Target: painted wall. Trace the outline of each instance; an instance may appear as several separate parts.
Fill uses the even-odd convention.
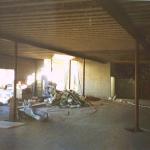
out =
[[[134,80],[132,79],[116,79],[116,94],[117,98],[126,98],[129,99],[127,98],[133,99],[134,97]]]
[[[89,60],[86,60],[85,71],[85,95],[88,95],[102,98],[109,97],[111,92],[109,91],[111,90],[110,85],[110,64],[104,64]],[[43,65],[43,61],[41,60],[27,59],[23,58],[19,58],[18,61],[18,80],[26,80],[26,77],[31,74],[35,72],[39,73]],[[10,56],[2,55],[0,55],[0,68],[11,69],[15,68],[14,67],[14,58]],[[83,59],[79,59],[78,64],[78,80],[79,78],[78,85],[78,93],[82,95],[83,89]],[[39,96],[41,96],[41,92],[42,84],[40,80],[38,81],[37,82],[37,89],[36,94]]]
[[[36,61],[32,59],[18,58],[18,66],[17,79],[20,80],[25,81],[27,76],[35,72],[35,65]],[[10,56],[2,55],[0,55],[0,68],[7,69],[14,69],[14,57]]]
[[[109,91],[111,90],[110,85],[110,64],[104,64],[89,60],[86,60],[85,69],[85,95],[93,96],[101,98],[107,98],[109,97],[111,92]],[[83,60],[79,60],[79,74],[80,84],[81,86],[79,87],[80,91],[81,94],[83,89]]]
[[[115,77],[116,79],[116,94],[118,98],[134,98],[134,87],[135,83],[134,78],[134,64],[112,64],[111,67],[112,65],[111,71],[111,75]],[[139,78],[139,82],[140,86],[138,87],[140,88],[139,91],[140,98],[145,99],[150,99],[150,93],[149,95],[150,87],[150,64],[146,63],[148,64],[140,64]]]

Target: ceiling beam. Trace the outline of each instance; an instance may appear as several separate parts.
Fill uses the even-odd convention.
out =
[[[132,35],[135,40],[139,42],[144,48],[144,49],[148,50],[150,47],[150,45],[146,40],[145,36],[141,33],[137,27],[135,27],[135,26],[126,12],[119,2],[116,1],[118,0],[96,0],[98,1],[100,6],[101,6],[116,20],[128,33]]]
[[[2,33],[4,32],[0,31],[0,36],[3,40],[4,39],[12,41],[15,41],[26,44],[41,48],[49,50],[55,53],[56,52],[63,53],[68,55],[72,55],[72,56],[84,58],[96,61],[103,63],[106,63],[106,61],[100,59],[100,58],[93,56],[88,56],[84,53],[76,51],[72,51],[64,48],[55,46],[56,45],[49,44],[45,44],[41,42],[30,39],[29,38],[21,37],[17,35],[6,33]]]

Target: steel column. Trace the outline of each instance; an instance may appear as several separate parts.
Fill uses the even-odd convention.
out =
[[[139,129],[139,43],[136,44],[135,57],[135,131],[138,131]]]
[[[14,49],[15,47],[14,56],[14,96],[12,100],[11,98],[10,105],[9,120],[12,121],[16,121],[17,117],[17,90],[16,86],[17,82],[17,75],[18,61],[18,44],[16,41],[15,44]]]
[[[69,62],[69,90],[71,87],[71,59]]]
[[[82,96],[85,96],[85,57],[83,60],[83,91]]]
[[[35,61],[35,76],[34,89],[34,96],[38,95],[37,94],[37,61]]]
[[[53,70],[53,60],[51,56],[51,73]]]

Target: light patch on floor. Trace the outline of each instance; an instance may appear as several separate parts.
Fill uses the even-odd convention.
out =
[[[16,122],[4,121],[0,121],[0,128],[7,128],[5,129],[12,128],[22,126],[25,124],[20,122]]]

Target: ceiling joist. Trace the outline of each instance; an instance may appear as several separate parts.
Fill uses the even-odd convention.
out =
[[[144,35],[136,28],[126,12],[125,11],[124,9],[117,0],[98,0],[99,4],[115,19],[116,19],[117,22],[121,25],[122,25],[123,28],[126,29],[127,32],[133,36],[136,40],[138,42],[144,47],[144,49],[148,50],[150,47],[149,43],[147,43],[147,42]]]
[[[107,63],[106,62],[94,56],[88,56],[85,54],[81,52],[71,51],[63,48],[48,44],[49,45],[45,44],[41,43],[42,42],[35,41],[31,39],[24,38],[22,37],[16,36],[9,34],[1,32],[0,31],[0,36],[1,38],[13,41],[15,41],[25,44],[27,44],[37,47],[49,50],[54,52],[54,51],[67,54],[70,55],[83,58],[89,59],[103,63]]]

